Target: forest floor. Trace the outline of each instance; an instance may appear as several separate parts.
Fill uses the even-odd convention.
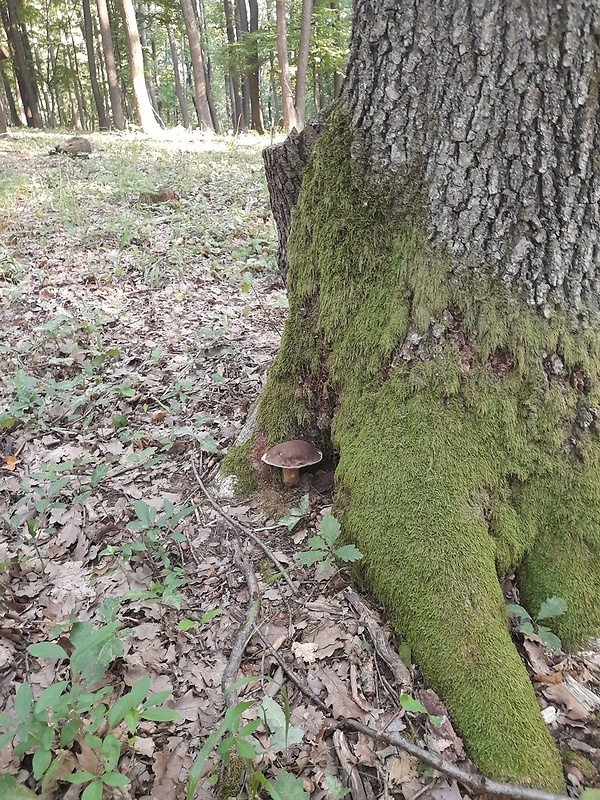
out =
[[[459,799],[468,795],[463,785],[406,752],[340,723],[347,718],[407,739],[468,773],[473,771],[438,699],[413,668],[406,670],[390,645],[391,635],[377,609],[353,594],[343,568],[303,566],[298,555],[308,550],[332,501],[332,471],[314,469],[295,490],[276,490],[261,499],[209,497],[218,463],[237,438],[277,349],[286,313],[286,295],[275,269],[276,243],[259,151],[268,141],[250,137],[233,140],[189,136],[149,142],[136,136],[94,135],[89,160],[47,154],[62,136],[27,132],[0,139],[0,589],[0,797],[18,799],[10,778],[47,800],[103,797],[180,800],[193,794],[188,780],[198,778],[195,797],[342,798],[348,785],[352,798]],[[600,741],[597,725],[600,655],[550,656],[534,633],[516,635],[547,720],[564,753],[570,794],[599,785]],[[284,581],[256,539],[289,571]],[[245,678],[223,703],[222,687]]]

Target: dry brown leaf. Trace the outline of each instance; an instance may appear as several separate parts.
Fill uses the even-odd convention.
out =
[[[13,456],[7,455],[2,457],[2,462],[3,460],[2,469],[9,471],[13,471],[16,467],[17,463],[19,463],[19,459]]]

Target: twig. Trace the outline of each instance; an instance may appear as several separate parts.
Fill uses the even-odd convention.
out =
[[[459,782],[474,792],[519,800],[571,800],[566,796],[520,786],[493,781],[481,775],[468,773],[440,757],[414,744],[400,735],[381,733],[355,720],[343,718],[335,721],[335,728],[342,727],[362,733],[376,741],[382,741],[405,751],[449,777]],[[281,668],[303,694],[322,710],[331,716],[331,709],[298,678],[259,630],[256,627],[255,631],[269,649]]]
[[[352,755],[345,736],[343,732],[338,729],[333,733],[333,742],[335,751],[342,770],[346,777],[347,783],[350,787],[351,795],[352,800],[367,800],[363,784],[357,768],[352,762]]]
[[[405,689],[413,686],[409,670],[388,642],[382,629],[373,617],[373,613],[359,595],[348,587],[343,593],[350,604],[359,615],[359,620],[367,629],[376,651],[391,670],[399,689]]]
[[[345,728],[359,732],[373,739],[399,748],[405,751],[433,767],[447,776],[452,778],[478,794],[486,794],[502,797],[512,798],[512,800],[569,800],[566,796],[520,786],[493,781],[479,774],[470,774],[443,759],[439,756],[414,744],[398,734],[381,733],[355,720],[345,719],[340,720],[338,724]]]
[[[225,512],[223,510],[212,497],[205,486],[199,474],[194,462],[192,461],[192,468],[196,479],[207,499],[214,509],[228,522],[238,530],[248,536],[262,549],[265,554],[274,564],[290,587],[293,593],[296,594],[296,588],[290,578],[286,570],[270,548],[251,530],[243,525]]]
[[[235,681],[246,645],[256,629],[255,622],[260,606],[260,596],[255,572],[250,562],[243,554],[237,536],[232,543],[235,562],[242,572],[249,590],[251,604],[246,618],[235,639],[229,659],[222,678],[222,690],[225,694],[226,689]],[[231,692],[225,696],[225,708],[232,708],[238,700],[235,692]]]

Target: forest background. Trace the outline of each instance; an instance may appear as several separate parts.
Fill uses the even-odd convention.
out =
[[[255,130],[259,134],[282,127],[286,130],[302,126],[305,117],[326,106],[339,92],[346,55],[350,13],[349,0],[170,0],[161,3],[129,0],[104,0],[73,2],[58,0],[3,0],[0,5],[3,35],[0,39],[0,134],[9,127],[66,128],[77,131],[108,130],[137,126],[146,133],[158,133],[161,128],[179,126],[219,132]]]

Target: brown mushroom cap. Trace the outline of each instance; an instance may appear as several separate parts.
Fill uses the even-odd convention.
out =
[[[315,464],[322,460],[322,453],[316,448],[308,442],[301,440],[292,440],[275,445],[265,452],[262,457],[262,461],[268,465],[288,469],[297,469]]]

